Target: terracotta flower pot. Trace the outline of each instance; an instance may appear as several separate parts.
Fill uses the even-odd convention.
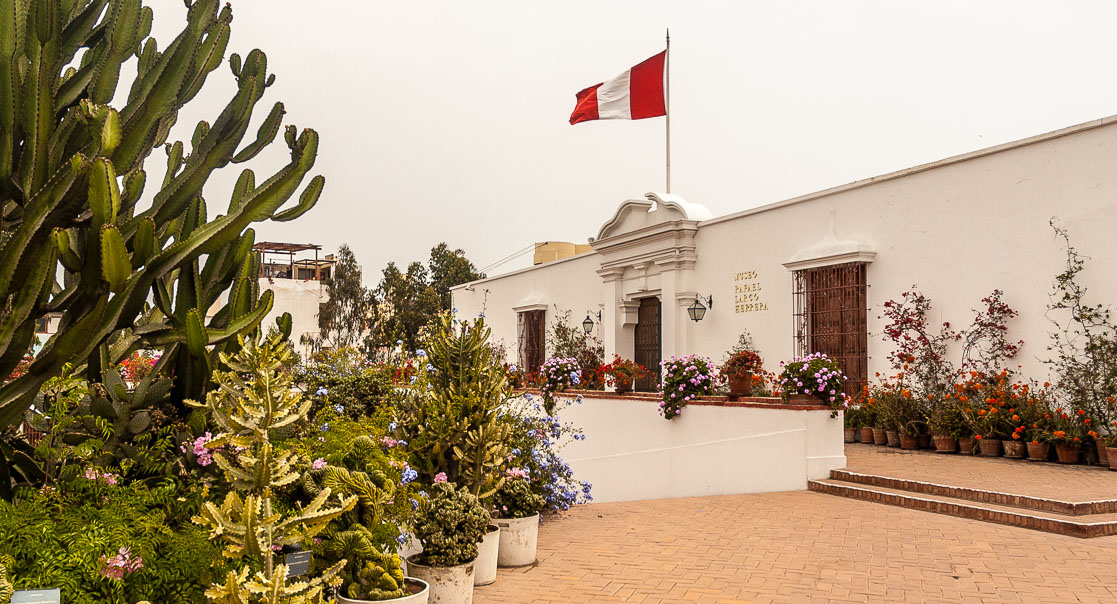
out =
[[[1044,462],[1048,460],[1050,447],[1048,443],[1044,442],[1027,442],[1027,448],[1028,460],[1033,461],[1039,461]]]
[[[614,393],[620,395],[626,394],[632,391],[633,385],[633,381],[622,382],[618,380],[615,384],[614,389]]]
[[[1018,440],[1011,440],[1005,439],[1003,443],[1005,453],[1005,457],[1013,459],[1024,459],[1026,452],[1026,445],[1024,441]]]
[[[753,377],[750,373],[742,376],[738,375],[730,375],[728,379],[729,395],[736,397],[746,397],[751,396],[753,380]]]
[[[874,438],[873,429],[870,427],[863,427],[860,429],[861,437],[861,442],[865,444],[874,444]]]
[[[937,453],[956,453],[957,441],[953,436],[945,435],[938,435],[932,437],[935,449]]]
[[[900,447],[905,450],[918,450],[919,438],[916,436],[909,436],[905,434],[900,434],[899,437],[900,443]]]
[[[975,442],[972,437],[964,437],[958,439],[959,452],[965,455],[974,455]]]
[[[900,447],[900,441],[898,432],[890,430],[886,430],[887,445],[890,447]]]
[[[887,443],[886,431],[882,428],[872,428],[873,438],[872,442],[876,445],[886,445]]]
[[[1079,460],[1080,450],[1078,446],[1072,443],[1059,442],[1055,446],[1059,463],[1066,464],[1076,464]]]
[[[844,430],[844,443],[852,443],[856,442],[856,435],[857,429],[849,428]]]
[[[999,457],[1001,454],[1001,446],[1002,442],[1000,439],[988,438],[983,438],[979,440],[979,447],[982,456],[993,457]]]
[[[1108,466],[1111,471],[1117,471],[1117,447],[1107,447],[1106,449],[1108,462]]]
[[[1112,468],[1112,464],[1110,462],[1108,458],[1107,449],[1103,441],[1099,440],[1095,441],[1098,453],[1100,465]]]
[[[927,449],[931,448],[932,444],[932,435],[927,432],[923,432],[918,435],[918,447],[921,449]]]

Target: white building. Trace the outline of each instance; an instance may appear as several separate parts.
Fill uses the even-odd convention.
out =
[[[880,304],[916,285],[934,304],[935,320],[968,326],[981,299],[995,289],[1004,290],[1004,301],[1021,313],[1010,325],[1010,337],[1026,341],[1019,358],[1026,375],[1042,379],[1051,324],[1045,315],[1052,279],[1065,265],[1065,253],[1048,222],[1052,218],[1069,230],[1074,247],[1091,259],[1083,276],[1093,302],[1117,302],[1117,238],[1117,116],[715,218],[702,206],[675,196],[654,194],[621,203],[613,217],[592,234],[592,251],[454,288],[454,306],[466,317],[484,312],[488,324],[520,363],[535,365],[543,359],[542,332],[556,310],[569,311],[577,323],[589,314],[610,358],[613,352],[650,366],[671,355],[698,353],[720,360],[745,328],[751,333],[768,369],[778,371],[778,362],[806,352],[823,351],[837,357],[854,380],[885,370],[891,345],[881,339]],[[688,319],[687,310],[697,300],[708,309],[699,323]]]

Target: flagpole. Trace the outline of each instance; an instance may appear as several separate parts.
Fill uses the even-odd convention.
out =
[[[666,34],[665,73],[665,92],[666,142],[666,193],[671,193],[671,159],[670,98],[670,44],[669,27]]]

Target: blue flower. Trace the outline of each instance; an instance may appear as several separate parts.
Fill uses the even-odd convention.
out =
[[[412,468],[408,467],[402,472],[401,481],[401,485],[405,485],[410,483],[417,479],[418,475],[417,471]]]
[[[326,422],[320,427],[320,432],[324,432],[329,430],[329,424],[330,423]]]
[[[397,428],[397,423],[395,422],[390,422],[388,426],[388,430],[391,431],[395,431]]]
[[[316,391],[316,395],[320,396],[327,395],[329,390],[323,387],[321,387]]]
[[[425,498],[429,497],[428,493],[424,490],[420,490],[418,494],[423,498]]]
[[[513,449],[511,453],[514,456],[519,456],[521,452],[522,451],[518,448],[514,449]]]
[[[402,447],[406,447],[408,443],[404,440],[399,440],[397,443],[398,446]]]
[[[397,543],[401,546],[403,546],[404,545],[406,541],[406,537],[404,535],[400,535],[396,537],[396,539]]]
[[[344,413],[345,409],[343,405],[339,404],[335,404],[333,407],[336,412],[340,414]]]
[[[414,499],[410,499],[410,502],[413,508],[413,510],[417,510],[419,506],[419,502],[418,501]]]
[[[417,349],[416,352],[416,356],[421,357],[426,357],[427,355],[426,351],[423,349]]]

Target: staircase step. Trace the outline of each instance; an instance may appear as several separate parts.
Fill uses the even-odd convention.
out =
[[[857,472],[846,470],[831,470],[831,479],[855,484],[892,489],[916,493],[977,502],[1073,516],[1117,513],[1117,500],[1101,500],[1082,502],[1072,502],[948,485]]]
[[[1083,538],[1117,535],[1117,513],[1094,514],[1087,517],[1066,515],[1048,511],[1028,510],[1010,506],[967,501],[945,496],[921,493],[917,494],[907,490],[859,484],[831,479],[808,481],[808,489],[813,491],[930,512]]]

